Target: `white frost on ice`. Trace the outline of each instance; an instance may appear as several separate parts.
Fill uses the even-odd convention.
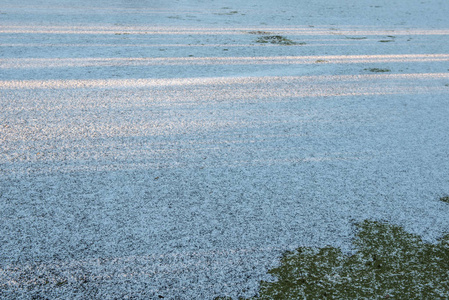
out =
[[[167,1],[20,1],[2,0],[0,16],[0,297],[8,299],[37,297],[86,299],[126,298],[212,299],[216,296],[250,296],[257,292],[259,280],[271,279],[265,272],[277,264],[280,255],[299,246],[335,246],[351,252],[354,223],[365,219],[387,220],[432,242],[449,230],[448,206],[437,199],[449,193],[449,20],[449,4],[444,1],[358,1],[351,4],[336,0],[304,1],[205,1],[193,0]],[[298,44],[289,46],[257,43],[257,38],[266,35],[283,35]]]

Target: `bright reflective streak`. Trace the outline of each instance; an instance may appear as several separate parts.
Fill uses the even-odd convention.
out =
[[[167,35],[237,35],[247,34],[262,29],[260,28],[245,27],[239,28],[232,27],[230,28],[197,28],[193,27],[189,28],[172,27],[168,26],[164,27],[159,27],[149,26],[151,27],[136,26],[118,27],[114,28],[103,26],[82,26],[78,27],[74,26],[2,26],[0,29],[0,33],[19,34],[115,34],[119,33],[136,34]],[[267,27],[262,30],[268,34],[310,35],[364,35],[362,36],[376,35],[449,35],[449,30],[445,29],[418,29],[396,30],[369,29],[357,30],[343,30],[324,28],[311,28],[307,27],[301,28],[273,28]]]
[[[323,76],[286,76],[248,77],[221,77],[158,79],[106,79],[84,80],[20,80],[0,81],[0,90],[17,89],[63,89],[86,88],[140,88],[153,87],[176,86],[226,86],[230,85],[263,84],[280,82],[286,84],[290,83],[311,82],[320,84],[326,82],[333,83],[338,82],[349,81],[353,83],[375,80],[407,79],[449,79],[449,73],[426,73],[420,74],[414,73],[412,74],[396,74],[368,75],[364,74],[360,75],[345,75]]]
[[[422,63],[426,62],[449,61],[449,54],[403,54],[399,55],[350,55],[346,56],[342,55],[328,56],[290,56],[258,57],[190,57],[148,58],[47,58],[31,58],[9,59],[0,59],[0,69],[25,68],[93,67],[104,66],[144,66],[167,65],[242,65],[259,64],[266,65],[271,64],[275,65],[282,64],[303,64],[326,63],[334,64],[367,63],[401,62],[405,63],[412,62]]]
[[[0,103],[2,122],[0,126],[0,144],[3,148],[0,157],[3,173],[18,174],[25,172],[59,172],[130,169],[208,167],[208,162],[203,158],[210,155],[215,166],[235,167],[244,165],[257,166],[310,163],[329,161],[347,161],[371,159],[376,153],[349,151],[339,147],[320,153],[306,145],[311,141],[332,140],[339,130],[330,135],[323,128],[334,129],[335,121],[341,126],[351,126],[355,117],[360,122],[373,124],[393,121],[399,116],[378,110],[373,115],[363,104],[358,106],[360,114],[353,112],[351,108],[334,106],[346,97],[363,96],[410,95],[449,94],[449,88],[445,86],[449,73],[427,74],[392,74],[325,76],[253,77],[164,79],[69,80],[27,81],[0,81],[0,99],[9,99]],[[314,106],[315,100],[327,103],[334,109],[321,110]],[[383,101],[392,97],[374,97]],[[278,143],[282,143],[282,151],[278,151]],[[308,143],[297,143],[304,138]],[[296,107],[291,112],[287,107]]]
[[[126,47],[153,48],[181,47],[192,48],[217,47],[229,48],[234,47],[277,47],[280,45],[272,44],[261,44],[257,43],[247,44],[244,43],[240,44],[187,44],[177,43],[175,44],[120,44],[120,47]],[[42,43],[12,44],[8,43],[6,44],[1,44],[0,46],[5,47],[49,47],[53,48],[62,47],[117,47],[117,44],[106,44],[108,43],[98,44],[94,43],[92,44],[69,44],[65,43],[57,44]],[[329,44],[319,43],[311,43],[304,45],[293,45],[288,47],[318,47],[329,46]],[[348,43],[332,43],[332,46],[354,46],[354,44]],[[320,40],[321,43],[324,40]]]

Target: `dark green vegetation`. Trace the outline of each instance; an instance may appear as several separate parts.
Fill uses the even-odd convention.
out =
[[[449,196],[443,196],[445,197],[441,197],[440,200],[440,201],[444,202],[449,203]]]
[[[378,72],[376,73],[384,72],[388,72],[392,71],[389,69],[383,68],[385,69],[379,68],[367,68],[369,69],[364,69],[369,71],[372,72]]]
[[[418,236],[407,233],[400,227],[373,221],[365,221],[358,225],[359,232],[354,243],[357,248],[358,252],[351,256],[343,254],[339,249],[328,247],[320,249],[306,248],[300,248],[293,252],[286,253],[281,260],[281,265],[268,272],[278,279],[274,282],[262,282],[259,295],[254,299],[301,299],[305,297],[309,299],[377,299],[391,298],[402,299],[434,299],[449,298],[449,235],[444,236],[436,245],[424,243]]]
[[[386,37],[390,39],[379,40],[379,42],[387,43],[390,42],[394,42],[395,36],[392,36],[390,35]]]
[[[354,242],[357,252],[352,255],[346,255],[336,248],[326,247],[321,249],[302,247],[292,252],[288,252],[283,255],[280,266],[269,271],[277,280],[273,282],[261,282],[259,294],[251,299],[413,299],[449,299],[449,234],[440,239],[436,245],[423,242],[420,237],[406,232],[400,227],[377,221],[365,221],[357,225],[357,235]]]
[[[270,32],[264,31],[250,31],[247,33],[251,34],[264,35],[272,34]]]
[[[216,13],[213,14],[217,15],[230,15],[228,16],[237,14],[240,12],[233,10],[235,11],[231,11]],[[232,8],[228,7],[223,7],[220,9],[225,10],[229,10]]]
[[[255,41],[258,43],[267,43],[283,45],[303,45],[306,43],[298,43],[291,40],[285,37],[278,35],[272,35],[270,36],[264,36],[260,37]]]

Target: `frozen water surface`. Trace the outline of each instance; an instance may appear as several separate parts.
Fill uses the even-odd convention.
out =
[[[449,230],[449,207],[438,198],[449,193],[449,4],[445,1],[359,1],[353,4],[329,1],[166,1],[2,1],[0,11],[0,296],[8,299],[37,297],[60,298],[126,298],[211,299],[217,296],[252,296],[282,252],[300,246],[336,246],[350,252],[355,222],[365,219],[387,220],[432,242]],[[296,43],[289,46],[256,42],[261,36],[281,35]]]

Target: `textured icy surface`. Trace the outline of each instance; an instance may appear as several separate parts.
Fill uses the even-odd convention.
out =
[[[350,5],[337,0],[317,1],[163,1],[19,1],[2,0],[0,16],[0,297],[9,299],[38,297],[57,298],[144,298],[211,299],[216,296],[252,296],[269,268],[277,264],[281,252],[301,246],[338,246],[350,252],[355,221],[383,218],[432,242],[449,230],[449,206],[437,200],[449,192],[449,5],[447,1],[359,1]],[[264,35],[283,35],[299,44],[291,46],[256,43],[257,38]],[[390,72],[371,72],[376,67]]]

